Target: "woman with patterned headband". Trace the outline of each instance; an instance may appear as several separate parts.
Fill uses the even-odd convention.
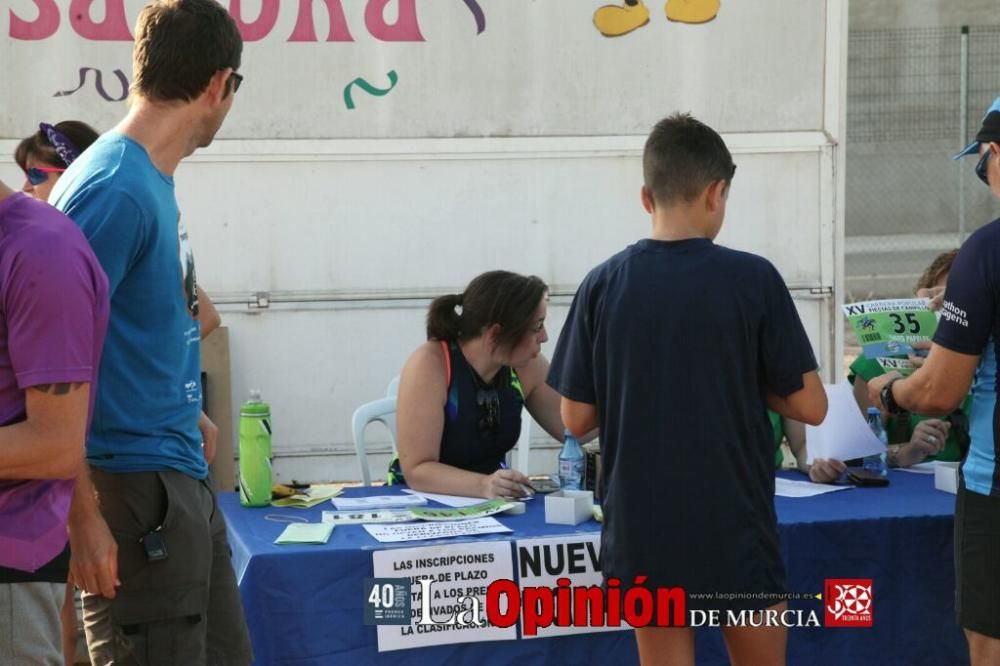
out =
[[[92,127],[80,121],[68,120],[56,124],[40,123],[38,132],[20,141],[15,151],[15,161],[25,174],[26,178],[22,191],[46,203],[55,184],[66,169],[100,136]],[[221,325],[221,318],[206,292],[198,285],[197,292],[201,330],[200,338],[204,338]]]
[[[41,123],[37,132],[21,141],[15,151],[15,160],[27,177],[22,190],[40,200],[47,201],[54,184],[71,163],[98,138],[98,134],[92,127],[80,121],[68,120],[53,125]]]

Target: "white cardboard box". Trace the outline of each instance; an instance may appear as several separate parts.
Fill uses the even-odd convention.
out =
[[[552,524],[577,525],[593,517],[593,491],[562,490],[545,495],[545,522]]]
[[[958,484],[959,462],[947,462],[937,461],[935,465],[935,488],[947,492],[955,494],[957,493]]]

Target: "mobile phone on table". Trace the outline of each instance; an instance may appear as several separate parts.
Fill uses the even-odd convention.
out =
[[[889,480],[876,472],[869,471],[862,468],[848,468],[848,478],[850,482],[857,486],[883,487],[889,485]]]
[[[542,479],[531,479],[530,482],[531,487],[538,493],[551,493],[560,490],[559,484],[551,478],[544,478]]]

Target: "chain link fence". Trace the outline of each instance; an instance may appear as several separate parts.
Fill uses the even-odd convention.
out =
[[[975,158],[954,161],[950,158],[975,137],[985,110],[1000,93],[1000,25],[852,31],[849,36],[846,171],[846,225],[845,274],[849,300],[907,295],[926,266],[940,252],[957,247],[968,234],[1000,215],[1000,207],[974,173]]]

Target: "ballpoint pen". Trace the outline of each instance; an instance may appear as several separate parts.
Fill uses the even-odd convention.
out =
[[[534,489],[521,483],[518,483],[525,497],[528,498],[533,497],[535,493]],[[503,470],[511,470],[504,460],[499,463],[499,468]]]

